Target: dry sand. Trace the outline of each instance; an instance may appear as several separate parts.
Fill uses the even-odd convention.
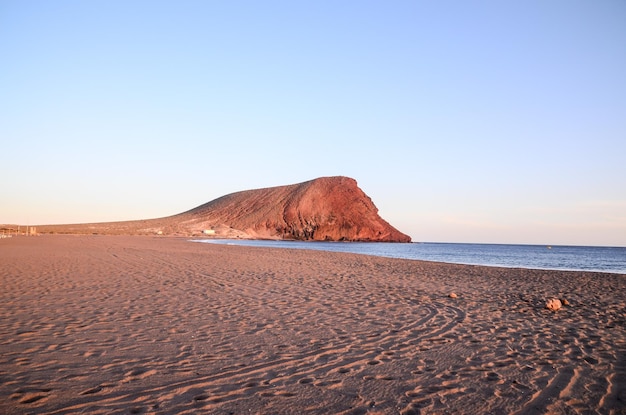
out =
[[[59,235],[0,239],[0,414],[50,413],[277,414],[438,414],[543,414],[626,414],[626,275],[491,268],[388,259],[347,254],[201,244],[173,238]],[[569,305],[554,313],[543,308],[546,300],[553,297],[568,299]]]

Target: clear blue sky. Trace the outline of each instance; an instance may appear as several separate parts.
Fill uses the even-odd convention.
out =
[[[611,245],[626,246],[626,4],[623,0],[575,1],[262,1],[0,1],[0,223],[38,224],[87,222],[150,218],[175,214],[234,191],[295,183],[321,176],[342,175],[354,177],[390,223],[420,241]]]

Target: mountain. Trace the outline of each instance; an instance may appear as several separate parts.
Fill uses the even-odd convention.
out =
[[[219,198],[180,214],[164,218],[136,221],[70,225],[49,225],[36,227],[40,233],[54,232],[73,233],[194,235],[203,234],[219,237],[255,239],[281,239],[327,241],[363,241],[410,242],[411,238],[397,230],[379,216],[378,211],[371,199],[357,186],[357,182],[351,178],[339,176],[335,177],[324,177],[297,184],[236,192]]]

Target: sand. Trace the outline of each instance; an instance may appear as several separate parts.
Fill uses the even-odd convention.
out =
[[[69,413],[111,414],[146,413],[171,414],[481,414],[626,414],[626,276],[583,272],[564,272],[451,265],[346,254],[192,243],[180,238],[52,235],[36,237],[17,237],[0,240],[0,414]],[[566,299],[569,304],[555,313],[543,307],[549,297]]]

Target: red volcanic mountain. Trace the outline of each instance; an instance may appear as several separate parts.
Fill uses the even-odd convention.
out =
[[[171,234],[184,235],[205,234],[220,237],[235,237],[251,239],[282,239],[326,241],[363,241],[410,242],[411,238],[397,230],[379,216],[377,209],[371,200],[357,185],[356,180],[346,177],[324,177],[298,184],[237,192],[219,198],[183,213],[165,218],[137,221],[71,225],[49,225],[36,227],[39,232],[95,233],[110,234]]]

